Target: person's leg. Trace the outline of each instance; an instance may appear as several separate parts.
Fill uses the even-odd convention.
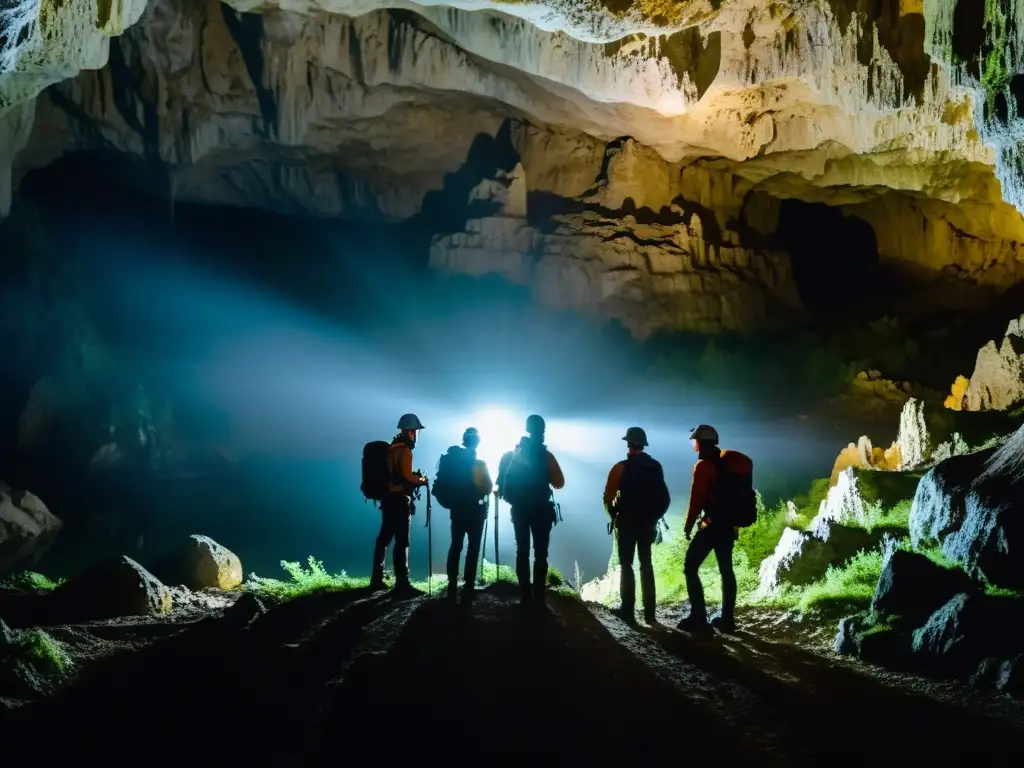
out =
[[[635,577],[633,565],[637,546],[636,530],[630,525],[620,525],[616,531],[616,542],[620,568],[620,588],[621,610],[623,617],[632,620],[635,610]]]
[[[451,541],[448,553],[446,568],[448,579],[448,588],[450,593],[455,591],[457,587],[459,565],[464,539],[466,533],[464,521],[454,510],[451,517]]]
[[[534,554],[533,575],[533,590],[535,595],[542,598],[546,592],[548,569],[548,552],[553,521],[545,513],[534,517],[530,524],[533,537]]]
[[[485,514],[481,511],[475,511],[468,521],[466,532],[468,537],[467,550],[464,569],[464,580],[467,591],[473,590],[476,584],[479,568],[479,560],[484,526]]]
[[[381,526],[375,542],[374,558],[371,579],[371,588],[378,589],[384,587],[384,569],[387,549],[395,535],[393,524],[394,514],[387,502],[382,504],[381,515]]]
[[[639,564],[641,591],[645,620],[649,623],[653,623],[656,619],[656,587],[652,559],[652,548],[657,534],[656,523],[645,527],[636,540],[636,546]]]
[[[713,622],[715,626],[723,631],[730,632],[735,629],[734,615],[737,596],[737,585],[732,556],[737,536],[731,526],[717,531],[714,540],[714,549],[722,583],[722,605],[720,613]]]
[[[684,572],[687,591],[691,606],[689,617],[683,620],[685,624],[694,628],[707,626],[706,608],[703,589],[699,576],[699,569],[714,548],[714,542],[712,534],[709,528],[702,528],[693,536],[686,553],[684,561]]]
[[[512,517],[516,547],[515,567],[519,585],[525,596],[530,592],[530,539],[531,535],[529,521],[521,511],[513,510]]]
[[[411,510],[407,499],[403,499],[403,504],[396,504],[395,515],[393,522],[395,540],[393,552],[393,559],[396,577],[396,587],[403,588],[408,587],[410,583],[409,578],[408,557],[410,542]]]

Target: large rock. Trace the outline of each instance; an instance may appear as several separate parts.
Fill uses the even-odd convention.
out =
[[[911,627],[919,627],[939,608],[957,594],[976,591],[976,586],[964,572],[957,569],[944,568],[923,555],[902,550],[896,550],[886,559],[872,598],[871,610],[880,616],[899,617]]]
[[[237,555],[208,537],[200,535],[191,535],[183,553],[183,567],[186,579],[183,583],[191,589],[213,588],[226,590],[235,588],[241,584],[243,579],[243,570],[241,562]]]
[[[926,624],[913,633],[912,652],[915,660],[936,672],[952,675],[968,675],[987,657],[1009,658],[1024,651],[1024,636],[1016,629],[1024,625],[1024,599],[995,597],[979,593],[962,593],[955,596],[933,613]]]
[[[43,613],[48,624],[69,623],[129,616],[145,616],[168,614],[172,608],[172,597],[167,587],[138,563],[125,556],[117,556],[106,560],[71,579],[48,595],[38,599],[45,602]]]
[[[25,567],[34,563],[51,546],[62,526],[62,522],[46,508],[42,501],[29,492],[10,488],[6,483],[0,480],[0,575],[8,573],[16,567]]]
[[[969,380],[964,397],[966,410],[974,411],[987,410],[1006,410],[1024,398],[1024,315],[1011,321],[1001,342],[990,341],[979,350],[974,371]]]
[[[922,477],[911,511],[910,531],[914,546],[938,542],[949,559],[963,566],[970,575],[996,585],[1016,589],[1024,588],[1024,426],[1001,444],[979,452],[953,457],[940,463]]]

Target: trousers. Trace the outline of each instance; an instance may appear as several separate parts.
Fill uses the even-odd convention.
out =
[[[699,569],[713,550],[715,554],[722,582],[722,618],[728,621],[733,621],[737,595],[737,584],[732,559],[733,550],[737,536],[732,526],[712,523],[700,529],[692,538],[684,560],[684,572],[687,590],[691,605],[691,615],[699,619],[707,620],[704,592],[699,576]]]
[[[529,508],[513,508],[511,513],[516,544],[516,571],[518,583],[525,593],[531,590],[530,547],[532,538],[533,551],[532,590],[535,594],[543,595],[546,587],[548,568],[548,554],[551,532],[554,522],[554,513],[550,504]]]
[[[411,500],[405,495],[392,495],[383,501],[381,507],[381,527],[375,543],[374,559],[371,582],[377,584],[383,581],[384,568],[387,548],[394,540],[393,562],[396,579],[399,583],[408,583],[409,577],[408,560],[411,520]]]

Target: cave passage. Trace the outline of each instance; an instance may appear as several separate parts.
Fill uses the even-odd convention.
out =
[[[861,219],[844,215],[839,209],[820,203],[809,203],[792,199],[783,201],[777,233],[781,247],[791,255],[793,272],[800,298],[805,307],[812,312],[826,314],[844,313],[874,302],[878,290],[884,282],[874,233],[870,225]]]

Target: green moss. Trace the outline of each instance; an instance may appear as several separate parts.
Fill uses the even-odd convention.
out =
[[[253,575],[247,585],[253,591],[262,596],[281,601],[290,600],[303,595],[319,592],[340,591],[369,586],[369,579],[349,577],[344,571],[337,574],[328,574],[321,561],[316,560],[313,556],[309,556],[307,568],[296,562],[281,561],[281,567],[289,576],[290,580],[263,578]]]
[[[0,621],[0,692],[19,697],[32,696],[47,692],[66,679],[73,666],[72,661],[60,643],[43,630],[37,629],[12,630]]]
[[[25,571],[14,575],[0,582],[0,589],[24,592],[50,592],[65,582],[63,579],[53,580],[40,573],[29,571]]]

